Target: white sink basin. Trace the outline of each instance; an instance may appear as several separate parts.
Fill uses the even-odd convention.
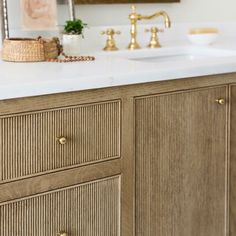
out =
[[[129,51],[127,50],[108,53],[107,56],[117,57],[122,58],[128,59],[133,61],[137,61],[147,63],[160,63],[164,62],[187,61],[192,61],[208,59],[214,58],[218,58],[236,56],[236,51],[225,50],[221,49],[216,49],[208,47],[209,48],[199,47],[174,47],[172,48],[149,49],[142,49],[133,51]]]
[[[156,56],[148,57],[136,58],[132,58],[131,60],[144,62],[151,63],[162,62],[177,61],[181,60],[181,61],[185,60],[192,61],[198,59],[202,59],[212,57],[209,55],[203,55],[188,53],[180,53],[182,54],[174,55]]]

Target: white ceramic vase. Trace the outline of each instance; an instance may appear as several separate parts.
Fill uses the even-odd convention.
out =
[[[63,46],[63,50],[66,55],[71,56],[78,56],[80,53],[81,42],[83,38],[82,39],[82,35],[77,35],[63,34],[63,38],[62,40]]]

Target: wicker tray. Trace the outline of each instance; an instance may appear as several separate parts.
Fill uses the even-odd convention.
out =
[[[57,38],[49,39],[43,39],[40,37],[37,39],[23,38],[19,38],[5,39],[3,45],[2,58],[4,61],[19,62],[39,62],[57,58],[60,53],[60,46],[59,41]]]

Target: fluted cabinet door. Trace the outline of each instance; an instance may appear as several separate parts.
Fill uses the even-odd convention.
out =
[[[226,144],[227,128],[227,87],[218,87],[198,90],[188,91],[152,96],[136,98],[135,104],[136,116],[136,232],[135,236],[227,236],[227,166]],[[221,98],[225,100],[215,101]]]
[[[66,232],[70,236],[120,236],[120,176],[116,176],[114,177],[108,178],[75,186],[69,187],[55,191],[20,199],[7,203],[0,204],[0,236],[57,236],[59,232]]]

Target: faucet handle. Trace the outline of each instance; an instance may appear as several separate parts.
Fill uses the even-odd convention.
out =
[[[145,29],[145,32],[151,32],[151,38],[150,42],[148,46],[150,48],[160,48],[161,46],[159,42],[159,39],[157,34],[160,32],[164,32],[164,30],[162,29],[160,29],[156,27],[152,27],[149,29]]]
[[[105,51],[114,51],[118,50],[118,49],[116,45],[115,38],[114,40],[114,35],[119,35],[122,33],[119,31],[115,31],[114,29],[110,28],[105,31],[103,31],[102,30],[101,35],[107,35],[107,37],[106,46],[102,49]]]
[[[160,33],[164,32],[164,29],[160,29],[156,27],[152,27],[149,29],[145,29],[145,32],[148,32],[155,33],[155,34],[160,32]]]
[[[136,13],[136,8],[137,10],[136,5],[132,5],[131,8],[132,13]]]
[[[101,31],[101,35],[114,36],[115,34],[119,35],[122,33],[119,31],[115,31],[114,29],[110,28],[105,31]]]

